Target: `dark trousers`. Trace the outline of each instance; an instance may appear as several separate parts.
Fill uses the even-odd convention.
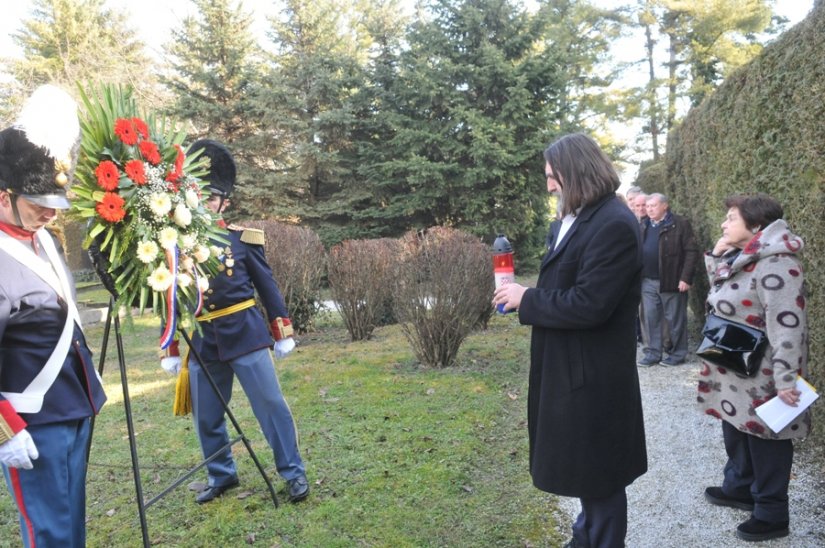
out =
[[[722,421],[724,441],[728,459],[724,472],[723,492],[731,496],[753,497],[754,503],[753,517],[768,522],[783,522],[789,520],[788,497],[788,490],[793,458],[793,444],[791,440],[773,440],[760,438],[740,431],[726,421]]]
[[[573,526],[573,534],[576,544],[588,548],[623,548],[627,529],[627,501],[626,492],[623,488],[606,498],[580,498],[582,509]]]

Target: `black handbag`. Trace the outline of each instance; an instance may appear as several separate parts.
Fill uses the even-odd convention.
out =
[[[768,343],[767,335],[761,330],[717,316],[713,313],[709,313],[702,333],[704,338],[696,352],[698,356],[711,363],[725,368],[741,375],[754,376],[758,371]]]

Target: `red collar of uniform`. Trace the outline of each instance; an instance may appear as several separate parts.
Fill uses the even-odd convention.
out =
[[[221,228],[226,229],[227,227],[227,225],[225,221],[221,218],[215,223]]]
[[[5,222],[0,221],[0,230],[1,230],[12,237],[19,240],[26,240],[31,241],[34,239],[35,233]]]

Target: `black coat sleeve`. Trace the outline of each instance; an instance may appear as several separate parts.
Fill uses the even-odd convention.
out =
[[[519,318],[522,324],[553,329],[578,329],[594,327],[603,324],[625,297],[631,284],[636,282],[641,263],[639,244],[638,227],[621,218],[611,218],[604,221],[596,217],[589,222],[587,228],[582,227],[573,234],[565,249],[541,274],[537,288],[526,290],[519,309]]]

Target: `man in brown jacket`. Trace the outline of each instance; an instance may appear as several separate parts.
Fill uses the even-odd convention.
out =
[[[689,220],[670,212],[667,197],[657,192],[648,196],[646,203],[647,218],[641,225],[643,265],[642,274],[642,307],[644,311],[643,327],[646,343],[644,355],[637,365],[645,367],[660,363],[667,366],[675,366],[684,363],[688,353],[687,336],[687,293],[691,286],[699,257],[699,252]],[[663,339],[661,326],[663,319],[667,322],[672,347],[668,356],[663,356]]]

